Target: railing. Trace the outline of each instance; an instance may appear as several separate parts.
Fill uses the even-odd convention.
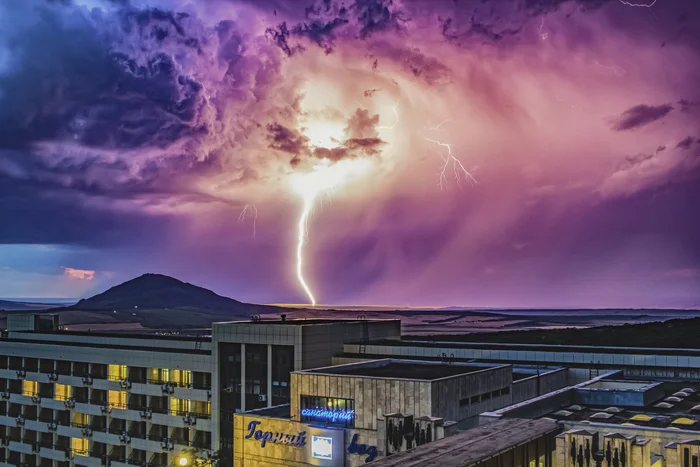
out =
[[[159,379],[148,379],[145,381],[149,384],[160,385],[165,385],[167,384],[173,387],[182,388],[192,388],[192,383],[186,383],[174,381],[170,381]]]

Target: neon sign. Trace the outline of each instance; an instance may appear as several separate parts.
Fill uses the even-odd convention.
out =
[[[358,444],[357,441],[358,436],[359,435],[355,434],[352,439],[350,444],[348,447],[347,452],[351,454],[368,455],[365,459],[365,463],[369,463],[377,457],[377,450],[376,446],[370,446],[363,444]]]
[[[306,432],[304,431],[298,433],[298,435],[294,435],[282,433],[274,433],[269,431],[263,432],[262,430],[256,429],[261,422],[259,421],[251,421],[248,425],[249,434],[245,436],[245,439],[253,439],[261,442],[261,447],[264,448],[267,443],[288,445],[301,447],[306,445]]]
[[[333,422],[338,420],[343,421],[349,421],[353,420],[354,416],[354,410],[331,410],[316,408],[318,409],[301,409],[301,416],[323,419]]]

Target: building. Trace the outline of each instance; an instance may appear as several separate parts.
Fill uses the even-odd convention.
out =
[[[216,366],[213,372],[213,387],[220,389],[213,394],[212,403],[217,409],[214,413],[213,423],[215,427],[214,438],[220,441],[214,448],[224,450],[232,456],[233,430],[233,414],[241,412],[290,403],[291,373],[300,370],[331,365],[333,357],[342,355],[344,342],[351,341],[365,342],[374,339],[392,340],[400,338],[400,320],[332,320],[326,319],[288,320],[283,314],[281,320],[261,320],[226,323],[214,323],[212,328],[213,346],[213,360]]]
[[[509,419],[498,421],[462,432],[453,436],[377,461],[374,465],[378,467],[551,467],[556,466],[556,437],[561,431],[561,427],[551,420],[531,420]]]
[[[634,378],[626,379],[622,371],[611,371],[589,381],[566,388],[480,416],[482,423],[522,418],[545,419],[557,422],[563,431],[557,439],[556,467],[651,467],[696,467],[700,458],[700,384],[696,381],[669,381]]]
[[[526,364],[560,366],[579,370],[580,380],[584,381],[606,369],[614,369],[623,370],[627,376],[692,379],[700,379],[700,350],[679,348],[657,348],[567,345],[529,344],[512,344],[451,341],[431,341],[413,337],[399,340],[374,340],[369,343],[347,342],[344,348],[344,355],[349,358],[381,358],[389,356],[395,358],[417,358],[422,360],[443,359],[447,356],[456,361],[476,361],[499,362],[526,365]]]
[[[331,364],[331,358],[342,353],[342,344],[347,340],[400,337],[400,321],[291,320],[215,323],[212,336],[194,337],[151,334],[129,334],[73,332],[60,329],[56,315],[11,315],[0,346],[0,465],[49,466],[80,466],[172,465],[183,456],[207,458],[221,449],[222,458],[232,458],[232,413],[289,402],[290,371]]]
[[[261,466],[274,465],[297,466],[317,465],[332,466],[356,466],[447,437],[457,432],[458,428],[477,424],[479,413],[512,404],[514,368],[510,365],[477,363],[446,363],[392,359],[382,359],[293,372],[291,379],[291,400],[289,405],[245,412],[234,416],[234,466]],[[531,390],[530,398],[536,396],[537,385],[529,382],[519,388],[518,398],[527,396],[524,391]],[[565,370],[548,368],[547,377],[565,381]],[[315,442],[320,439],[327,443],[324,458]]]

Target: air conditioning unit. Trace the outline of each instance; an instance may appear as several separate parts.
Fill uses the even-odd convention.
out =
[[[262,394],[258,396],[258,401],[262,402],[266,402],[267,400],[267,395],[263,394]]]
[[[58,422],[52,422],[47,424],[47,427],[50,432],[53,432],[57,431],[58,424],[56,423]]]
[[[130,380],[128,379],[126,379],[120,382],[120,387],[125,390],[130,389],[131,389],[132,385]]]
[[[131,439],[129,435],[125,432],[119,436],[119,439],[122,444],[130,444]]]
[[[33,404],[37,404],[37,405],[41,403],[41,397],[37,395],[38,396],[32,396],[32,400]]]
[[[16,419],[16,425],[19,426],[24,426],[25,422],[25,420],[22,416],[18,416]]]
[[[93,431],[90,427],[84,427],[81,431],[83,435],[84,436],[88,438],[92,437]]]
[[[109,405],[105,404],[100,407],[100,410],[102,414],[107,414],[111,412],[111,408]]]
[[[22,378],[26,377],[26,370],[22,368],[16,371],[16,374],[18,378]]]
[[[64,406],[69,409],[73,409],[75,406],[75,399],[71,397],[72,398],[70,398],[64,402]]]
[[[85,385],[91,385],[93,384],[93,380],[92,376],[88,375],[82,378],[82,383]]]
[[[152,417],[152,412],[148,409],[144,411],[140,411],[139,414],[142,419],[151,419]]]
[[[48,379],[50,382],[54,382],[58,381],[58,376],[55,372],[51,372],[53,373],[47,375]]]
[[[4,391],[2,394],[2,399],[5,400],[9,400],[11,396],[10,395],[9,391]]]

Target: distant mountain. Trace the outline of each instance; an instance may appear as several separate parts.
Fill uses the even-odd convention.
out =
[[[195,309],[199,310],[244,313],[251,311],[257,305],[248,305],[227,297],[220,296],[210,290],[190,284],[168,276],[159,274],[146,274],[111,288],[105,292],[80,301],[67,309],[78,310],[133,310],[137,308],[141,310],[156,309]]]

